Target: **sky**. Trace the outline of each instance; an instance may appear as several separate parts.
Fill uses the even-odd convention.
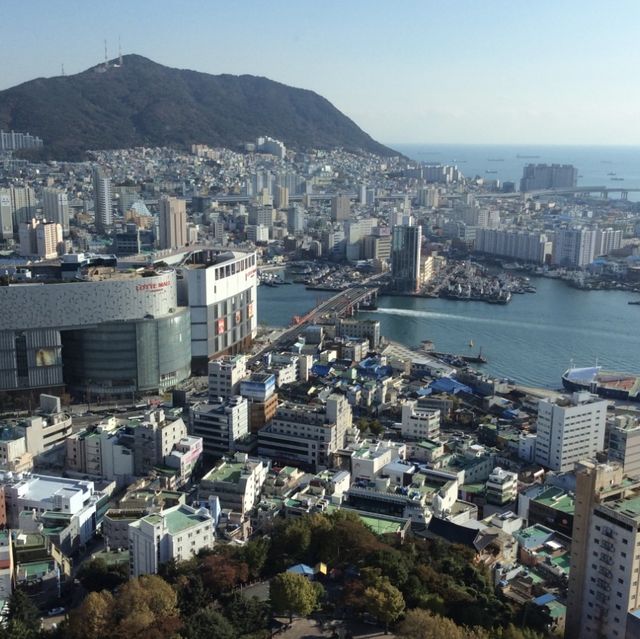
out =
[[[320,93],[377,140],[386,143],[533,144],[640,145],[640,84],[637,80],[640,58],[637,31],[640,20],[639,0],[220,0],[17,0],[0,0],[0,90],[37,77],[59,76],[63,63],[67,76],[79,72],[103,60],[105,38],[110,58],[117,55],[119,37],[123,53],[137,53],[165,65],[207,72],[258,75]]]

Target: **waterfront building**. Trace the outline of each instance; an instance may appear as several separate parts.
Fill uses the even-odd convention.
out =
[[[165,391],[189,376],[191,352],[190,309],[178,306],[176,272],[168,269],[147,271],[143,274],[133,271],[121,272],[105,267],[93,267],[82,275],[77,269],[86,257],[81,254],[64,256],[61,272],[67,267],[74,267],[73,273],[81,276],[80,281],[24,284],[0,287],[0,343],[5,363],[0,371],[0,390],[21,390],[67,386],[70,392],[89,398],[108,395],[121,396],[139,392]]]
[[[186,245],[188,241],[187,236],[187,225],[186,204],[185,200],[180,199],[173,197],[164,197],[160,199],[159,208],[159,232],[158,245],[160,249],[169,249],[182,247]]]
[[[197,404],[191,408],[190,417],[190,433],[203,439],[203,451],[207,456],[221,457],[227,453],[235,451],[237,442],[249,434],[248,403],[246,399],[240,396],[233,396],[225,399],[221,398],[217,401],[212,401],[205,404]]]
[[[208,394],[209,402],[214,402],[220,398],[225,399],[239,394],[241,382],[247,377],[246,362],[246,356],[239,353],[238,355],[226,356],[213,361],[209,363],[208,372]]]
[[[553,244],[546,233],[508,229],[477,228],[475,239],[475,250],[485,254],[511,258],[520,261],[543,264],[551,257]]]
[[[595,249],[594,253],[596,257],[609,254],[613,251],[620,249],[622,244],[623,234],[621,230],[616,230],[612,228],[608,228],[604,229],[596,229],[595,245]]]
[[[392,286],[396,291],[415,292],[419,289],[421,256],[421,226],[394,226],[392,234],[391,259],[391,266]]]
[[[623,469],[618,463],[602,464],[584,460],[576,468],[576,487],[575,510],[571,549],[571,560],[567,598],[566,639],[615,639],[636,636],[629,633],[631,614],[640,607],[640,587],[639,583],[640,555],[637,551],[640,544],[640,482],[623,480]]]
[[[204,250],[192,253],[189,263],[180,269],[183,280],[183,291],[186,283],[187,300],[191,311],[191,335],[192,369],[195,374],[207,374],[209,360],[223,355],[244,352],[249,348],[257,330],[257,315],[255,310],[257,287],[256,253],[252,252]]]
[[[563,266],[571,268],[581,268],[590,264],[593,260],[595,256],[596,242],[596,231],[584,228],[566,228],[556,230],[554,235],[552,260],[554,265]]]
[[[94,165],[93,170],[94,205],[95,225],[98,232],[102,233],[113,224],[112,199],[112,190],[111,179],[99,165]]]
[[[523,174],[520,184],[520,192],[526,192],[540,190],[559,188],[575,188],[577,184],[578,170],[571,165],[548,164],[527,164],[523,170]]]
[[[350,219],[351,209],[350,196],[341,193],[334,196],[331,201],[331,219],[334,221],[344,221]]]
[[[540,400],[538,404],[537,431],[535,450],[535,462],[554,471],[567,472],[573,470],[575,462],[593,457],[598,452],[604,450],[604,443],[607,407],[607,401],[598,398],[586,392],[576,392],[569,398],[562,398],[555,401],[548,399]]]
[[[172,560],[179,562],[189,560],[201,550],[214,547],[214,523],[209,511],[204,508],[196,509],[186,505],[179,505],[159,512],[150,514],[129,525],[129,541],[130,577],[137,577],[144,574],[157,574],[160,565]]]
[[[380,340],[380,324],[379,320],[345,318],[341,318],[337,320],[336,330],[337,336],[351,338],[368,338],[370,349],[374,350],[378,347]]]
[[[64,235],[67,236],[70,230],[69,223],[69,206],[67,192],[62,190],[53,188],[44,188],[42,194],[43,214],[46,219],[60,224]]]

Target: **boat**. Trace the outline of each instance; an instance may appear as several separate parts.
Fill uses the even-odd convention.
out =
[[[504,158],[487,158],[487,161],[492,162],[503,162],[504,160]]]
[[[496,174],[499,172],[496,170],[486,170],[485,173],[488,174]]]
[[[611,181],[624,181],[624,178],[620,177],[610,177]]]
[[[570,391],[587,391],[602,397],[630,401],[640,401],[640,375],[635,374],[602,370],[600,366],[583,368],[568,368],[562,376],[562,383],[564,388]]]
[[[628,304],[631,305],[639,305],[640,307],[640,300],[631,300],[633,301],[628,301]]]
[[[469,348],[473,348],[474,344],[475,343],[471,340],[470,339],[468,346],[469,344]]]
[[[607,175],[610,176],[614,176],[617,174],[614,172],[608,172]]]
[[[531,155],[521,154],[517,154],[516,157],[518,159],[538,159],[541,157],[538,155]]]

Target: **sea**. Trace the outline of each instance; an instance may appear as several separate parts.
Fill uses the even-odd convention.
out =
[[[380,320],[382,334],[409,347],[418,347],[423,340],[432,340],[437,351],[475,355],[481,350],[489,363],[477,367],[494,376],[513,380],[522,385],[555,389],[561,387],[561,375],[568,367],[601,365],[606,369],[640,374],[640,307],[627,302],[640,296],[620,291],[584,291],[572,288],[560,280],[544,278],[530,278],[538,292],[512,296],[510,304],[502,305],[429,298],[399,297],[380,297],[377,311],[359,313],[359,317]],[[258,287],[258,316],[260,324],[271,326],[288,326],[293,315],[309,310],[331,293],[306,290],[303,284],[272,288],[263,286]]]
[[[607,186],[613,188],[631,188],[640,189],[640,147],[628,146],[589,146],[489,145],[415,144],[389,144],[392,148],[417,161],[432,164],[455,164],[467,178],[480,177],[504,182],[511,181],[518,187],[524,166],[529,163],[544,163],[573,164],[578,170],[578,186]],[[640,201],[640,193],[629,193],[629,200]]]
[[[389,338],[411,347],[418,346],[422,340],[432,340],[438,351],[476,355],[481,348],[489,363],[478,367],[497,377],[512,379],[521,384],[552,389],[560,388],[562,374],[568,367],[601,365],[605,369],[640,374],[640,306],[627,304],[629,300],[639,299],[640,295],[617,291],[585,291],[574,289],[559,280],[531,277],[531,283],[538,289],[536,294],[514,295],[508,305],[492,305],[478,302],[402,297],[380,297],[377,311],[362,313],[358,316],[380,320],[382,333]],[[456,164],[467,177],[478,176],[519,183],[524,165],[530,162],[572,164],[579,170],[578,183],[584,185],[614,185],[640,189],[640,148],[617,146],[570,146],[494,145],[390,144],[393,148],[416,160],[431,163]],[[273,288],[261,286],[258,290],[258,317],[261,324],[272,326],[287,326],[295,314],[302,314],[330,295],[324,292],[308,291],[300,284]],[[609,172],[624,178],[623,182],[610,181]],[[639,194],[630,194],[628,198],[640,201]]]

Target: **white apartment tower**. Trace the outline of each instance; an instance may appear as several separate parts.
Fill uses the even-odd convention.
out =
[[[160,249],[170,249],[185,246],[187,243],[187,226],[186,203],[184,200],[173,197],[164,197],[160,200],[159,211],[159,232],[158,245]]]
[[[538,405],[537,432],[535,462],[555,471],[566,472],[573,470],[575,463],[592,457],[598,452],[604,450],[604,443],[607,409],[607,401],[597,398],[586,392],[578,392],[567,398],[553,402],[547,399],[541,400]]]
[[[112,189],[110,177],[106,175],[102,167],[95,165],[93,169],[94,202],[95,222],[96,228],[99,232],[103,232],[113,224],[112,203]]]
[[[64,236],[69,235],[69,206],[67,192],[53,188],[45,188],[43,191],[42,204],[43,202],[43,213],[45,218],[61,225]]]

